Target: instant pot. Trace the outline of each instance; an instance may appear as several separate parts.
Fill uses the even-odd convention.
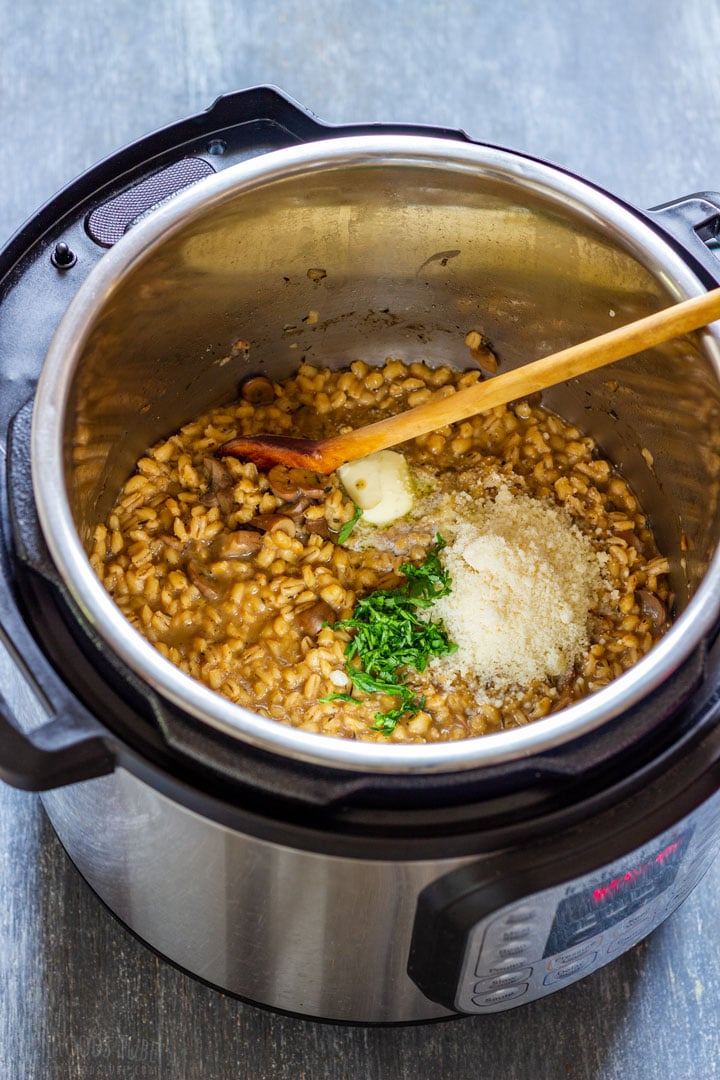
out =
[[[190,418],[236,394],[239,381],[253,371],[283,379],[303,361],[334,366],[396,358],[468,366],[465,333],[482,330],[506,370],[705,290],[720,281],[713,246],[720,216],[720,195],[702,192],[643,213],[576,176],[532,157],[474,142],[461,132],[401,125],[326,126],[271,87],[221,97],[208,111],[155,133],[91,168],[41,209],[0,252],[0,420],[7,481],[2,490],[0,566],[0,776],[10,784],[39,791],[57,834],[82,875],[113,912],[148,945],[195,976],[250,1001],[310,1017],[363,1022],[406,1022],[507,1010],[562,989],[632,947],[672,912],[699,881],[718,850],[720,810],[720,564],[720,332],[714,327],[547,391],[543,402],[592,436],[628,478],[651,517],[659,548],[670,557],[675,609],[670,631],[633,669],[597,694],[525,727],[466,741],[407,746],[336,739],[301,731],[235,706],[174,668],[124,620],[93,574],[86,554],[94,522],[103,518],[139,454]]]

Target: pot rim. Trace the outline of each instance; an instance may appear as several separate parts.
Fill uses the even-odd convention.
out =
[[[39,379],[34,405],[31,441],[32,481],[40,524],[50,553],[76,604],[93,629],[151,689],[203,723],[235,739],[272,753],[327,767],[374,773],[428,773],[457,771],[497,765],[545,753],[589,734],[649,696],[697,649],[716,623],[720,606],[720,553],[716,550],[699,588],[667,634],[630,670],[603,689],[560,712],[517,729],[451,742],[403,746],[354,741],[300,730],[249,711],[204,686],[163,657],[124,617],[97,577],[77,534],[67,495],[63,463],[63,422],[70,383],[99,309],[134,265],[157,249],[170,236],[214,208],[255,188],[316,171],[364,166],[425,167],[504,178],[561,202],[586,220],[619,239],[645,266],[656,267],[676,300],[704,293],[705,287],[676,249],[632,209],[601,189],[550,164],[497,147],[433,137],[409,135],[369,135],[317,141],[270,152],[229,167],[184,190],[133,227],[94,267],[72,300],[50,344]],[[700,336],[718,357],[720,331],[706,328]]]

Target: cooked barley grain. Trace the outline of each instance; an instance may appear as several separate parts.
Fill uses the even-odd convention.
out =
[[[375,589],[399,586],[403,561],[421,561],[443,524],[426,511],[442,502],[419,500],[415,515],[381,530],[358,525],[344,546],[337,545],[338,532],[355,511],[334,475],[319,480],[322,496],[286,501],[273,492],[267,477],[250,464],[212,456],[220,444],[237,435],[273,431],[315,438],[347,430],[474,384],[481,374],[389,360],[379,368],[358,361],[339,373],[303,364],[293,379],[273,386],[274,400],[225,405],[195,420],[145,454],[123,488],[107,521],[96,526],[89,556],[100,579],[130,622],[172,663],[237,704],[307,731],[381,742],[434,742],[480,735],[527,724],[605,686],[645,654],[667,627],[656,615],[670,606],[669,562],[657,552],[648,522],[624,479],[579,430],[525,399],[421,437],[402,447],[424,491],[463,490],[479,498],[495,474],[516,493],[554,502],[607,558],[605,592],[589,619],[589,649],[561,677],[512,688],[496,699],[474,676],[443,675],[441,665],[406,674],[412,690],[426,699],[423,710],[400,721],[390,739],[373,729],[376,714],[397,704],[388,695],[365,695],[355,704],[320,699],[349,688],[343,653],[350,634],[327,623],[312,637],[297,615],[315,603],[324,603],[338,621],[350,616],[357,598]],[[227,540],[247,529],[261,535],[250,544]]]

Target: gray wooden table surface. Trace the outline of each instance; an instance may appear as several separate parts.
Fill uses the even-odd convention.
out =
[[[327,121],[389,120],[423,122],[463,128],[474,137],[538,155],[572,169],[642,208],[700,189],[720,188],[720,11],[716,0],[545,0],[413,0],[244,0],[63,0],[0,0],[0,243],[56,189],[101,157],[138,136],[208,105],[219,93],[260,83],[276,83]],[[720,1076],[720,866],[716,866],[678,913],[645,942],[600,972],[550,998],[499,1016],[393,1029],[335,1026],[284,1017],[237,1002],[194,981],[149,952],[106,912],[69,863],[45,819],[37,797],[1,787],[0,792],[0,1080],[53,1080],[119,1078],[176,1080],[410,1078],[708,1080]]]

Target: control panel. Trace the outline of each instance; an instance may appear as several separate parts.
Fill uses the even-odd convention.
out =
[[[712,861],[714,849],[694,860],[694,872],[680,873],[686,857],[690,854],[693,830],[689,827],[648,850],[640,850],[623,863],[569,884],[539,893],[522,902],[507,907],[475,926],[468,938],[466,961],[461,975],[455,1007],[462,1012],[493,1012],[540,997],[591,973],[636,944],[669,915],[689,893]]]
[[[512,874],[513,860],[510,856],[508,876],[503,881],[501,856],[491,871],[489,862],[458,872],[428,887],[419,904],[408,972],[428,995],[461,1013],[492,1013],[507,1010],[557,991],[600,968],[638,943],[678,907],[710,867],[719,847],[720,794],[716,793],[688,816],[650,842],[627,853],[622,858],[570,880],[557,881],[573,867],[573,855],[534,865],[529,879]],[[536,888],[545,875],[549,887]]]

